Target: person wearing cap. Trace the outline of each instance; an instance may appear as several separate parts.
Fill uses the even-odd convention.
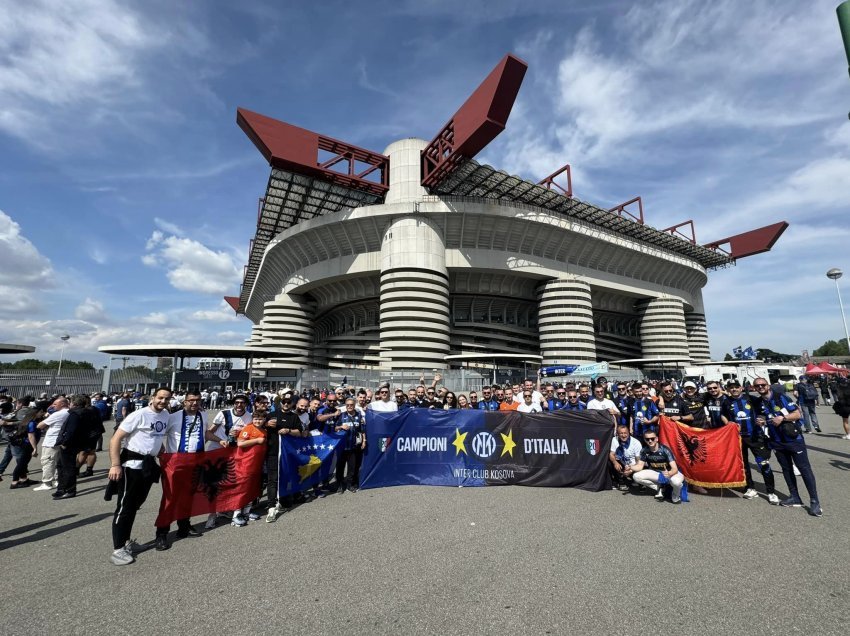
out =
[[[773,393],[766,378],[758,377],[752,383],[759,395],[759,414],[756,421],[761,426],[767,426],[768,447],[774,452],[781,467],[790,495],[787,499],[780,502],[782,507],[803,507],[793,469],[795,465],[799,471],[810,497],[809,515],[819,517],[823,515],[818,495],[815,477],[808,457],[804,438],[797,424],[801,416],[799,407],[788,394]]]
[[[288,389],[281,392],[279,407],[273,427],[277,431],[277,436],[270,434],[266,461],[267,473],[267,498],[269,507],[265,521],[269,523],[275,522],[279,516],[291,508],[294,502],[293,496],[279,497],[279,486],[278,482],[279,468],[279,449],[282,436],[303,437],[303,431],[298,415],[293,409],[293,392]],[[274,450],[270,449],[274,445]]]
[[[596,379],[596,386],[602,386],[604,389],[605,397],[613,401],[614,396],[609,388],[607,377],[601,376]]]
[[[804,429],[806,433],[811,433],[815,430],[821,432],[816,411],[816,404],[818,397],[818,392],[812,384],[808,382],[807,376],[801,375],[798,382],[794,387],[794,395],[801,410]]]
[[[693,418],[689,425],[699,428],[707,428],[708,415],[707,415],[703,397],[698,393],[696,384],[692,381],[686,381],[683,385],[683,394],[681,397],[688,413]]]
[[[775,492],[775,478],[769,462],[771,454],[763,428],[757,424],[756,419],[759,410],[753,399],[748,395],[743,393],[741,384],[736,380],[727,382],[727,389],[730,395],[724,403],[722,409],[723,424],[737,424],[740,433],[743,461],[745,469],[746,489],[743,495],[744,499],[753,499],[759,496],[755,489],[748,455],[752,454],[763,477],[769,504],[779,504],[779,499]]]

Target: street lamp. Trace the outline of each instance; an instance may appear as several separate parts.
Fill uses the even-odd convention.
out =
[[[850,333],[848,333],[848,329],[844,311],[843,304],[838,283],[838,279],[842,277],[843,273],[841,269],[837,268],[831,268],[826,274],[827,277],[835,281],[837,294],[838,294],[839,304],[845,333],[845,337],[848,345],[848,351],[850,351]]]
[[[71,337],[67,333],[59,338],[62,340],[62,346],[60,354],[60,358],[57,373],[57,380],[61,375],[61,370],[64,357],[64,352],[67,342]]]

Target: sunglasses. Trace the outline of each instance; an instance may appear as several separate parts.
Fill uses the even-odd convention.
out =
[[[753,386],[757,388],[764,388],[768,387],[768,385],[763,383],[758,383],[760,384],[754,384]]]
[[[648,441],[648,443],[656,441],[658,439],[655,437],[651,437],[653,438],[644,438],[647,443]]]

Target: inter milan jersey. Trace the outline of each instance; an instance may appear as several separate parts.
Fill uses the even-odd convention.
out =
[[[669,448],[663,444],[659,444],[655,452],[646,447],[642,449],[640,455],[640,459],[645,463],[648,468],[659,471],[671,470],[671,465],[675,460],[673,455]]]
[[[632,402],[633,402],[634,398],[627,396],[618,396],[612,400],[619,411],[618,420],[618,425],[629,426],[629,420]]]
[[[567,403],[563,400],[552,398],[547,400],[548,409],[550,412],[564,409]]]
[[[500,411],[500,403],[494,399],[485,401],[480,401],[478,406],[479,410],[492,411]]]
[[[664,405],[663,414],[669,417],[678,416],[680,417],[689,414],[689,410],[683,400],[678,394],[670,398],[664,398]]]
[[[631,414],[633,421],[633,432],[635,437],[641,438],[646,430],[658,431],[658,424],[646,425],[646,421],[658,415],[658,408],[650,398],[639,398],[634,400],[631,407]]]
[[[693,398],[686,395],[682,395],[682,400],[687,410],[686,412],[692,415],[694,419],[691,425],[700,428],[707,428],[708,418],[703,398],[699,394],[694,394]]]
[[[708,422],[705,428],[717,428],[723,425],[721,417],[722,406],[726,399],[725,395],[716,398],[712,397],[707,397],[704,401],[708,416]]]
[[[587,407],[585,403],[578,400],[572,402],[568,400],[564,405],[563,410],[572,411],[579,411],[586,410]]]
[[[742,395],[737,398],[730,397],[726,399],[721,408],[721,412],[724,417],[731,422],[737,422],[740,427],[740,434],[744,437],[750,437],[754,439],[763,437],[763,432],[761,427],[756,424],[755,419],[759,410],[754,407],[752,399],[748,396]]]
[[[796,411],[798,407],[794,401],[785,395],[773,393],[769,399],[763,399],[761,402],[761,409],[762,415],[767,419],[767,430],[771,442],[783,443],[794,442],[803,442],[803,436],[799,429],[795,427],[796,434],[789,434],[780,423],[779,426],[772,424],[771,420],[775,417],[784,415],[783,410],[788,413]]]

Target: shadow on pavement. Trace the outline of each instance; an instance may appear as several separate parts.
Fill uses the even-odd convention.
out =
[[[48,538],[74,529],[83,526],[96,523],[106,518],[114,516],[112,512],[107,513],[102,513],[78,520],[63,526],[50,529],[41,530],[31,535],[7,541],[0,542],[0,551],[17,546],[23,545],[27,543],[40,541]],[[72,517],[77,515],[68,515]]]
[[[836,468],[841,470],[850,471],[850,462],[832,459],[828,461],[832,467]]]
[[[828,454],[846,458],[850,459],[850,453],[845,453],[831,450],[813,446],[807,443],[806,446],[808,450],[812,450]]]
[[[66,519],[72,518],[77,516],[75,513],[41,521],[9,530],[0,532],[0,539],[4,539],[11,536],[28,532],[49,524]]]

